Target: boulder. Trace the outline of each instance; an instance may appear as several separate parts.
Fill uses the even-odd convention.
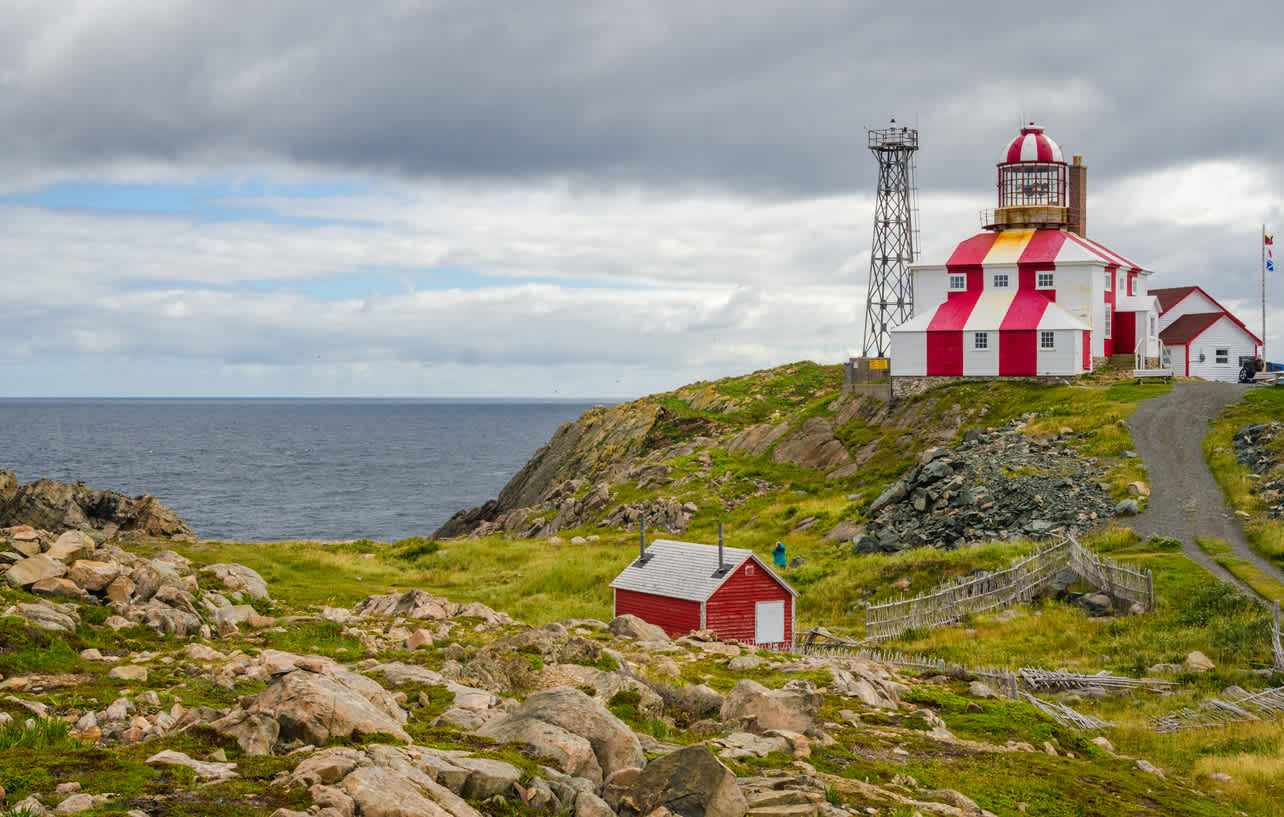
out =
[[[381,618],[403,617],[413,619],[442,620],[451,617],[458,608],[446,599],[435,597],[421,590],[412,590],[402,593],[392,593],[368,597],[353,607],[353,615]]]
[[[374,766],[362,766],[343,779],[341,787],[353,801],[361,817],[416,817],[421,814],[430,817],[480,817],[480,813],[421,772],[417,774],[403,770],[393,771]],[[449,808],[442,805],[443,795],[453,799]]]
[[[107,586],[104,594],[108,601],[128,604],[133,597],[135,586],[134,582],[127,576],[121,575],[112,580]]]
[[[1182,664],[1182,669],[1187,672],[1198,673],[1208,672],[1215,669],[1215,664],[1205,655],[1199,651],[1192,651],[1185,659]]]
[[[736,777],[703,743],[685,747],[648,763],[627,791],[620,798],[617,808],[619,817],[642,817],[662,808],[682,817],[744,817],[750,808],[737,783]]]
[[[467,771],[468,775],[459,793],[464,798],[472,800],[484,800],[494,796],[508,794],[512,789],[514,784],[519,782],[523,772],[520,769],[506,762],[490,759],[466,757],[457,757],[450,760],[454,765]]]
[[[290,775],[290,783],[307,787],[318,784],[331,784],[340,780],[354,769],[366,758],[360,750],[347,747],[332,747],[323,750],[301,761]]]
[[[90,595],[75,583],[65,578],[52,577],[43,579],[32,584],[29,589],[32,594],[56,598],[72,599],[83,602],[91,601]]]
[[[17,616],[42,629],[56,631],[75,632],[80,621],[76,606],[72,604],[57,604],[41,599],[34,603],[20,603],[3,611],[3,616]]]
[[[1136,499],[1123,499],[1115,507],[1114,512],[1116,516],[1133,516],[1140,513],[1140,505]]]
[[[170,750],[166,750],[149,757],[145,762],[149,765],[175,765],[182,766],[192,769],[199,780],[222,780],[236,777],[235,763],[198,761],[181,752]]]
[[[120,680],[142,682],[146,682],[149,674],[147,668],[139,665],[130,664],[113,667],[108,673],[108,678],[114,680]]]
[[[211,576],[219,582],[228,590],[234,592],[241,592],[256,600],[265,600],[270,598],[267,583],[256,571],[244,565],[219,563],[208,566],[202,570],[202,574]]]
[[[314,744],[321,744],[331,739],[381,733],[409,743],[410,739],[402,727],[408,718],[390,694],[370,679],[332,664],[313,664],[320,671],[298,668],[277,677],[264,691],[241,703],[243,707],[210,725],[219,732],[237,737],[239,743],[248,730],[254,736],[271,733],[261,719],[272,719],[279,728],[278,738],[286,740],[295,739]],[[255,749],[261,748],[261,741],[254,740]],[[247,754],[252,751],[241,743]]]
[[[618,637],[624,637],[636,639],[640,641],[670,641],[669,637],[662,627],[648,622],[633,614],[625,614],[615,618],[608,624],[610,632]]]
[[[80,559],[73,562],[67,570],[67,578],[79,586],[90,592],[99,593],[120,575],[120,566],[113,562]]]
[[[1113,608],[1113,602],[1109,595],[1102,593],[1091,593],[1080,598],[1077,603],[1092,616],[1104,616],[1109,614]]]
[[[596,762],[598,781],[620,769],[643,766],[644,756],[638,739],[631,729],[594,699],[571,687],[554,687],[531,694],[509,717],[487,723],[477,733],[496,740],[522,742],[535,746],[537,752],[543,753],[533,737],[557,751],[548,753],[556,757],[571,754],[579,745],[577,741],[567,740],[566,734],[588,742]],[[568,767],[568,773],[592,777],[592,767],[586,769],[589,775],[582,775]],[[577,759],[579,766],[588,765]]]
[[[45,553],[49,556],[66,564],[94,555],[95,544],[92,538],[81,530],[63,532]]]
[[[129,577],[135,585],[133,594],[133,598],[139,602],[145,602],[151,599],[162,586],[170,586],[181,590],[184,586],[182,577],[173,565],[159,560],[148,560],[134,567],[131,572]]]
[[[188,611],[176,608],[154,600],[145,605],[131,606],[128,610],[128,617],[136,621],[140,621],[159,634],[164,635],[172,634],[181,637],[200,631],[203,623],[199,617]]]
[[[9,567],[5,574],[6,581],[12,586],[26,588],[43,579],[60,577],[66,574],[66,568],[64,564],[44,554],[40,554],[20,560]]]
[[[723,723],[739,726],[747,731],[759,734],[775,729],[804,733],[809,729],[823,702],[823,696],[806,682],[791,681],[783,689],[771,690],[750,679],[742,679],[726,696],[720,712]]]

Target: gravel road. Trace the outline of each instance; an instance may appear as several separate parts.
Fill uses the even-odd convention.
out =
[[[1194,540],[1198,536],[1221,539],[1231,546],[1236,554],[1256,564],[1262,571],[1284,583],[1284,573],[1252,551],[1232,510],[1224,505],[1222,494],[1205,462],[1201,446],[1210,422],[1224,409],[1240,400],[1248,387],[1236,384],[1207,382],[1177,382],[1168,394],[1143,401],[1128,422],[1138,453],[1148,468],[1151,495],[1147,510],[1133,519],[1130,527],[1144,539],[1157,535],[1182,541],[1185,554],[1220,579],[1252,593],[1250,589],[1201,551]]]

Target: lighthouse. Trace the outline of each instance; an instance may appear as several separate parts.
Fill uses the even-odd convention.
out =
[[[914,316],[891,331],[893,391],[906,394],[947,379],[970,377],[1041,378],[1075,376],[1092,370],[1096,361],[1118,354],[1152,360],[1158,353],[1158,301],[1146,293],[1150,271],[1086,237],[1086,167],[1077,155],[1067,164],[1061,147],[1033,121],[1008,142],[997,162],[997,207],[983,215],[983,231],[960,242],[943,264],[922,264],[912,268]]]

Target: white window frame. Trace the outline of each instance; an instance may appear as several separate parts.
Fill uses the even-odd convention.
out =
[[[987,350],[989,349],[988,340],[988,332],[974,332],[974,350],[978,351]]]
[[[1104,337],[1108,339],[1112,338],[1112,312],[1108,303],[1105,310],[1104,327]]]
[[[966,291],[967,287],[967,276],[964,274],[949,274],[949,291]]]
[[[1230,348],[1215,348],[1215,363],[1224,365],[1229,363],[1229,358]]]
[[[1114,275],[1112,271],[1106,269],[1105,274],[1105,291],[1109,292],[1113,290],[1113,285]]]
[[[1053,271],[1041,271],[1036,273],[1036,289],[1051,289],[1055,288],[1055,277]]]
[[[1006,289],[1009,285],[1009,277],[1008,273],[999,273],[997,272],[993,274],[992,280],[993,288],[998,289]]]
[[[1055,332],[1051,331],[1043,330],[1040,333],[1040,349],[1047,350],[1055,349]]]

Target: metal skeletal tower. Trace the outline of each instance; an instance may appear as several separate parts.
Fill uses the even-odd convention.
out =
[[[917,255],[917,211],[914,155],[918,148],[918,133],[916,129],[896,125],[894,118],[889,128],[868,131],[868,146],[878,161],[879,169],[863,345],[863,356],[883,358],[890,353],[890,329],[908,320],[913,314],[913,296],[909,265],[913,263]]]

